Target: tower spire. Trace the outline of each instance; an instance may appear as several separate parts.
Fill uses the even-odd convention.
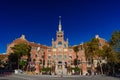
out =
[[[59,16],[59,27],[58,25],[59,29],[59,31],[60,33],[62,29],[61,20],[61,16]]]

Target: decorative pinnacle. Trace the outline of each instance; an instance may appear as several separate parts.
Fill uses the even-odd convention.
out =
[[[61,20],[61,16],[59,16],[59,29],[60,33],[62,29]]]
[[[95,35],[96,40],[98,37],[99,39],[99,35]]]
[[[61,16],[59,16],[59,22],[61,25]]]
[[[21,35],[21,37],[20,38],[24,40],[25,39],[25,35]]]

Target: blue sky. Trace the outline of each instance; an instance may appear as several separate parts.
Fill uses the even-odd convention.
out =
[[[109,41],[111,35],[114,30],[120,30],[120,1],[118,0],[2,0],[4,1],[0,1],[0,49],[0,53],[2,53],[6,52],[6,46],[15,39],[20,37],[23,33],[25,35],[28,41],[34,42],[50,46],[52,38],[56,39],[55,38],[56,36],[56,32],[58,29],[58,20],[59,20],[58,16],[62,16],[62,29],[64,30],[65,36],[65,41],[67,37],[69,40],[69,45],[80,44],[81,42],[85,42],[90,40],[92,38],[97,34]]]

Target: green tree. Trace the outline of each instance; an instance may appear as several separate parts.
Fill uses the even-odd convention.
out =
[[[108,72],[112,72],[114,75],[115,71],[115,66],[118,62],[118,58],[116,53],[115,53],[113,48],[110,46],[105,46],[107,45],[103,46],[103,56],[106,57],[107,60]]]
[[[113,68],[115,68],[113,67],[117,65],[119,67],[118,70],[120,68],[119,63],[120,65],[120,31],[118,30],[117,30],[113,32],[110,39],[110,45],[113,50],[114,53],[114,57],[113,55],[111,59]],[[118,71],[117,69],[116,71]],[[114,74],[114,71],[113,72]]]
[[[108,63],[109,61],[112,62],[110,61],[115,62],[117,61],[115,57],[115,53],[111,46],[104,45],[103,48],[102,52],[103,50],[103,55],[102,56],[107,58]]]
[[[85,50],[85,54],[87,59],[91,59],[95,58],[98,54],[99,50],[99,40],[95,38],[93,38],[90,42],[86,42],[84,46]]]
[[[9,57],[8,55],[8,63],[10,64],[8,64],[10,68],[15,69],[19,67],[17,67],[18,65],[18,55],[13,53],[10,53]]]
[[[87,61],[91,61],[89,62],[91,65],[91,69],[93,73],[94,69],[93,71],[94,67],[94,62],[93,64],[94,59],[98,61],[100,67],[101,73],[102,74],[103,74],[102,63],[101,65],[102,55],[102,51],[99,47],[99,43],[100,45],[99,40],[100,39],[94,38],[89,42],[88,42],[84,45],[85,53]]]
[[[114,31],[111,36],[110,43],[110,44],[113,48],[115,52],[120,54],[120,31]]]
[[[73,48],[74,52],[76,52],[76,59],[74,60],[74,63],[76,63],[77,66],[78,67],[78,52],[79,52],[79,47],[78,46],[76,46]],[[76,61],[76,62],[75,62]]]
[[[25,66],[27,65],[27,61],[25,60],[21,60],[20,63],[19,63],[22,68],[22,70],[25,70]]]
[[[27,56],[28,58],[28,62],[30,59],[30,53],[31,47],[28,45],[24,43],[20,43],[18,44],[13,47],[10,48],[13,50],[13,54],[17,55],[17,60],[18,58],[17,62],[18,60],[18,70],[19,68],[19,63],[22,56]]]
[[[120,31],[114,31],[111,36],[110,43],[110,45],[114,50],[118,58],[120,64]]]

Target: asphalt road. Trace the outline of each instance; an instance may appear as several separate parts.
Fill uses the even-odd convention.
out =
[[[98,75],[94,76],[81,76],[77,75],[71,76],[63,76],[63,77],[56,75],[57,76],[45,75],[33,75],[19,74],[9,74],[11,75],[2,76],[1,75],[0,80],[120,80],[120,78],[105,76]]]

